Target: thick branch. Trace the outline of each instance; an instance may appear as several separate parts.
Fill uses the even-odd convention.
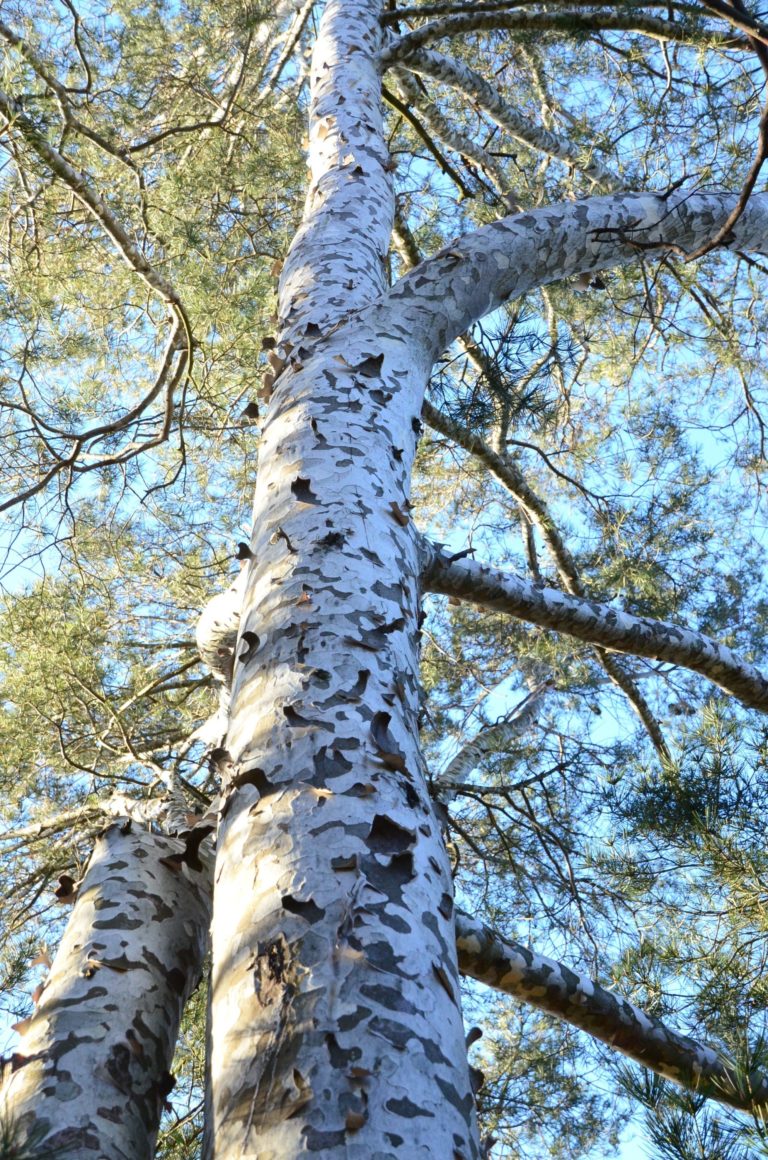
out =
[[[409,54],[434,40],[461,36],[469,32],[485,29],[505,29],[511,31],[535,32],[554,31],[582,35],[602,31],[610,31],[639,33],[659,41],[674,41],[727,48],[747,49],[750,43],[745,39],[727,36],[687,23],[675,22],[632,11],[624,13],[586,12],[577,9],[558,12],[502,11],[475,11],[471,13],[442,17],[394,40],[381,55],[384,65],[405,61]]]
[[[634,616],[606,603],[580,598],[555,589],[529,583],[520,577],[468,559],[450,560],[436,551],[424,578],[427,591],[457,597],[478,605],[499,610],[537,625],[573,636],[590,644],[621,652],[665,661],[694,671],[705,677],[749,707],[768,712],[768,679],[758,670],[727,647],[696,631],[649,618]]]
[[[650,193],[605,196],[564,203],[505,218],[463,236],[401,278],[375,310],[401,310],[434,361],[455,338],[506,301],[552,281],[630,263],[638,254],[674,248],[691,251],[716,234],[737,201],[733,194],[685,194],[678,190],[670,196]],[[768,252],[768,194],[753,195],[729,236],[726,246],[735,250]]]
[[[753,1110],[768,1103],[768,1077],[759,1072],[743,1074],[733,1062],[723,1058],[716,1050],[677,1032],[626,999],[622,999],[586,977],[519,944],[510,941],[464,912],[456,911],[456,936],[461,973],[522,1000],[584,1031],[660,1075],[684,1087],[741,1110]]]

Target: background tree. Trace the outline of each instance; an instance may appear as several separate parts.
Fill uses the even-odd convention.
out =
[[[579,1155],[612,1148],[630,1096],[648,1111],[649,1139],[661,1155],[756,1155],[762,1148],[764,679],[742,659],[763,653],[761,474],[765,465],[758,252],[768,238],[763,197],[751,195],[763,161],[764,28],[738,6],[588,7],[428,4],[382,12],[375,3],[317,5],[4,4],[3,367],[7,591],[3,680],[5,1002],[19,1022],[30,1014],[39,945],[60,937],[60,902],[99,889],[85,868],[95,836],[114,816],[185,838],[167,871],[179,886],[205,878],[210,804],[222,789],[213,1014],[218,1156],[279,1138],[282,1151],[360,1147],[448,1150],[425,1111],[451,1080],[457,1111],[439,1117],[460,1155],[476,1151],[456,1031],[450,905],[437,877],[442,845],[421,782],[421,751],[447,839],[459,904],[503,936],[457,920],[460,968],[528,1001],[496,1007],[473,988],[466,1002],[486,1034],[473,1049],[487,1077],[477,1107],[498,1154]],[[227,750],[208,762],[217,684],[193,645],[198,612],[224,581],[229,545],[244,538],[260,433],[256,516]],[[202,1126],[200,1002],[183,1032],[179,1086],[157,1154],[193,1154]],[[530,1010],[532,1000],[690,1086],[692,1095],[618,1066],[592,1039]],[[699,1047],[637,1013],[526,952],[521,942],[601,981],[700,1043]],[[418,571],[427,590],[420,691],[414,669]],[[301,228],[302,140],[311,78],[310,191]],[[408,1092],[386,1109],[379,1084],[388,1059]],[[430,371],[413,492],[408,469]],[[117,1010],[147,1002],[131,974]],[[8,1150],[20,1152],[27,1121],[8,1125]],[[438,923],[408,927],[401,914],[427,910]],[[448,1037],[420,1069],[430,1031]],[[29,1068],[22,1042],[8,1068],[17,1077]],[[417,537],[414,524],[448,547],[438,554]],[[750,1111],[710,1111],[705,1095]],[[36,1020],[49,1017],[54,971]],[[230,1017],[244,1048],[223,1037]]]

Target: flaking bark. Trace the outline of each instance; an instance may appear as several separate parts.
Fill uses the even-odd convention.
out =
[[[425,585],[429,591],[456,597],[481,606],[498,610],[537,625],[570,635],[594,645],[625,653],[664,661],[687,668],[707,678],[751,708],[768,711],[768,679],[758,670],[727,647],[689,628],[630,614],[608,604],[567,594],[559,590],[531,583],[516,575],[468,559],[452,560],[435,551],[425,576]]]
[[[383,299],[392,217],[391,169],[383,137],[378,59],[380,0],[330,0],[324,11],[313,58],[310,127],[311,184],[302,225],[285,263],[280,288],[277,354],[284,359],[263,428],[254,510],[252,552],[236,659],[217,860],[213,924],[212,1075],[216,1159],[305,1155],[459,1159],[479,1155],[459,1000],[449,865],[426,786],[418,739],[419,538],[409,516],[408,489],[430,359],[422,357],[398,308],[375,329],[362,320],[367,303]]]
[[[183,1005],[199,981],[208,940],[210,912],[209,874],[162,862],[183,852],[183,842],[142,831],[126,821],[110,825],[98,840],[74,904],[74,908],[33,1016],[22,1029],[19,1049],[4,1066],[3,1109],[22,1137],[34,1142],[35,1154],[56,1156],[56,1160],[81,1160],[88,1156],[118,1160],[148,1160],[152,1157],[161,1111],[174,1083],[170,1071]]]

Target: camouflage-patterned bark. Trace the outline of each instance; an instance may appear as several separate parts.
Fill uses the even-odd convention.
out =
[[[161,1111],[173,1085],[170,1068],[184,1002],[199,981],[208,938],[210,910],[210,875],[177,864],[184,843],[134,828],[131,822],[111,824],[98,840],[34,1015],[22,1030],[21,1045],[6,1066],[2,1096],[3,1110],[29,1142],[30,1155],[55,1156],[57,1160],[140,1160],[152,1157]]]
[[[517,575],[466,559],[453,560],[435,551],[425,581],[430,591],[454,596],[483,606],[500,610],[533,623],[571,635],[587,642],[634,655],[664,660],[699,673],[718,685],[750,707],[768,711],[768,678],[732,650],[702,633],[666,622],[632,615],[609,604],[567,594],[560,590],[531,583]]]
[[[748,1111],[763,1108],[768,1100],[768,1081],[763,1073],[745,1074],[715,1050],[673,1030],[629,1001],[607,990],[587,977],[510,940],[505,939],[470,916],[457,911],[456,932],[460,966],[462,973],[549,1013],[581,1029],[662,1076],[717,1101]]]
[[[313,59],[309,189],[304,220],[282,272],[274,391],[260,446],[251,561],[235,668],[228,750],[232,761],[223,792],[213,919],[212,1072],[216,1160],[316,1155],[464,1159],[479,1155],[459,1001],[449,867],[426,788],[418,742],[418,539],[409,516],[408,487],[429,363],[420,358],[406,321],[393,312],[390,326],[349,317],[385,292],[385,265],[392,220],[391,169],[382,130],[378,71],[380,0],[331,0],[325,8]]]

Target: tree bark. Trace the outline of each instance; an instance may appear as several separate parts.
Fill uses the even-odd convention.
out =
[[[208,940],[210,913],[209,877],[175,864],[184,843],[136,829],[130,821],[110,825],[98,839],[35,1013],[21,1031],[21,1046],[7,1064],[2,1096],[6,1113],[32,1154],[56,1155],[56,1160],[83,1160],[88,1156],[113,1160],[141,1160],[152,1157],[161,1111],[174,1082],[170,1071],[183,1005],[199,981]]]
[[[324,11],[313,59],[310,129],[311,182],[304,219],[285,264],[280,289],[280,331],[273,365],[279,375],[263,431],[255,500],[252,551],[236,661],[217,862],[213,921],[212,1078],[217,1160],[321,1154],[325,1157],[471,1158],[479,1154],[459,1001],[449,866],[426,786],[418,739],[419,540],[408,513],[408,489],[422,397],[432,360],[419,351],[398,308],[372,329],[359,312],[382,295],[392,219],[392,189],[382,129],[378,65],[380,0],[330,0]]]
[[[456,933],[461,973],[502,991],[583,1030],[647,1068],[685,1088],[744,1111],[757,1111],[768,1103],[768,1079],[758,1070],[748,1074],[713,1048],[676,1031],[626,999],[603,988],[589,978],[504,937],[467,914],[456,911]]]
[[[430,591],[459,598],[484,607],[499,610],[534,624],[573,636],[594,645],[628,654],[666,661],[702,675],[751,708],[768,712],[768,678],[732,650],[702,633],[666,622],[632,615],[607,603],[567,594],[560,590],[528,582],[518,575],[467,559],[451,559],[436,551],[426,572],[425,583]]]

